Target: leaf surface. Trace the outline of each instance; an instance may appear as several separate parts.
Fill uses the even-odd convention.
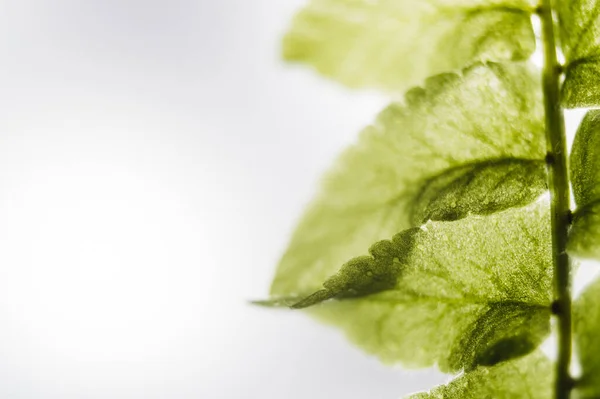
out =
[[[427,80],[425,86],[409,91],[403,104],[394,103],[381,113],[375,123],[363,131],[357,143],[344,152],[326,176],[320,193],[310,206],[301,220],[279,265],[271,290],[273,296],[287,296],[312,292],[339,269],[347,260],[364,254],[372,243],[389,238],[400,231],[420,225],[428,220],[457,220],[472,214],[490,214],[515,206],[522,206],[535,200],[546,190],[543,114],[539,76],[525,64],[481,64],[467,69],[461,74],[443,74]]]
[[[459,70],[477,61],[525,60],[531,55],[535,47],[535,40],[531,24],[532,2],[525,0],[425,0],[418,1],[399,0],[313,0],[294,19],[292,27],[284,38],[283,53],[286,60],[311,64],[322,74],[352,87],[375,87],[402,93],[409,87],[419,84],[427,77],[441,73]]]
[[[371,256],[356,258],[345,264],[338,273],[326,281],[323,288],[301,299],[297,298],[293,306],[300,308],[322,303],[311,311],[325,322],[341,327],[353,342],[387,362],[401,362],[408,367],[427,367],[437,363],[442,371],[472,370],[481,365],[491,365],[527,354],[536,348],[549,333],[551,293],[551,264],[550,221],[547,201],[541,201],[524,208],[516,208],[486,217],[473,216],[454,222],[429,222],[422,228],[413,228],[394,236],[393,240],[379,242],[371,247]],[[332,298],[340,299],[349,298],[353,299],[326,301]]]
[[[483,161],[466,164],[449,169],[432,178],[428,179],[414,200],[414,206],[412,210],[412,223],[416,225],[428,220],[453,220],[460,219],[471,213],[483,215],[490,214],[503,210],[510,206],[516,206],[529,204],[534,200],[545,190],[546,172],[546,165],[540,160],[533,160],[510,158],[503,158],[487,162]]]
[[[566,74],[563,89],[563,105],[570,108],[581,107],[591,107],[600,105],[600,2],[596,0],[565,0],[555,2],[559,17],[560,32],[562,49],[566,59]]]
[[[577,206],[569,238],[569,251],[574,255],[586,258],[593,258],[600,259],[600,110],[592,110],[586,114],[576,134],[570,159],[571,175],[574,195]]]
[[[585,399],[591,399],[600,397],[600,358],[598,355],[600,352],[600,336],[598,332],[600,331],[600,279],[597,279],[587,287],[583,293],[574,304],[574,321],[573,326],[575,338],[575,347],[582,370],[582,374],[577,384],[577,390],[580,398]]]
[[[553,369],[551,362],[541,353],[537,351],[528,356],[500,364],[490,368],[480,367],[457,378],[446,385],[436,388],[429,392],[412,395],[409,399],[534,399],[552,399]]]

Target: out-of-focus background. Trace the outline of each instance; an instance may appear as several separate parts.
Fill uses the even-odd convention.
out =
[[[283,66],[278,57],[280,37],[302,0],[51,0],[0,0],[0,323],[0,399],[258,398],[262,399],[397,398],[406,393],[427,388],[448,378],[432,372],[405,372],[384,366],[348,344],[339,332],[321,326],[299,313],[252,308],[246,301],[266,297],[276,262],[303,207],[314,191],[321,172],[387,102],[375,93],[352,92],[321,79],[308,70]]]
[[[46,0],[0,0],[0,324],[0,399],[189,399],[253,398],[264,399],[390,399],[433,386],[448,379],[433,371],[408,372],[386,367],[348,344],[339,332],[318,325],[300,313],[252,308],[246,301],[266,297],[275,264],[302,209],[315,190],[320,173],[388,101],[376,93],[349,91],[319,78],[307,69],[286,67],[278,59],[279,41],[293,13],[305,0]]]

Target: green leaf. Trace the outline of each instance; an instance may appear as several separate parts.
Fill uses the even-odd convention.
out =
[[[588,286],[579,298],[574,305],[574,320],[573,327],[575,335],[575,346],[582,370],[581,376],[577,383],[578,397],[591,399],[600,397],[600,358],[598,355],[600,351],[600,279],[596,279],[593,283]]]
[[[434,0],[420,1],[398,0],[375,1],[365,0],[313,0],[296,17],[290,30],[284,38],[283,53],[286,60],[311,64],[322,74],[352,87],[375,87],[402,93],[409,87],[419,84],[427,77],[437,74],[461,69],[477,61],[525,60],[534,52],[535,40],[531,23],[531,14],[535,5],[533,0]]]
[[[600,105],[600,3],[596,0],[566,0],[564,1],[557,1],[555,5],[558,12],[560,24],[560,32],[562,49],[566,59],[566,74],[563,89],[563,105],[570,108],[579,107],[591,107]]]
[[[490,368],[480,367],[455,379],[448,384],[437,388],[427,393],[422,393],[410,396],[410,399],[529,399],[549,399],[553,397],[552,387],[553,383],[553,368],[551,363],[541,352],[537,351],[528,356],[500,364]]]
[[[506,209],[508,204],[515,206],[527,205],[540,196],[545,189],[546,173],[545,163],[538,160],[504,158],[487,162],[483,161],[456,167],[443,172],[439,175],[429,179],[423,187],[415,200],[412,218],[413,224],[419,224],[428,220],[454,220],[463,218],[470,213],[483,215],[490,214]]]
[[[393,104],[382,112],[375,123],[363,131],[357,143],[343,153],[326,177],[320,194],[305,213],[279,265],[271,290],[273,296],[291,296],[314,291],[347,260],[364,254],[366,249],[374,242],[392,237],[397,232],[420,225],[428,220],[457,220],[472,214],[488,214],[512,207],[530,203],[546,190],[544,165],[545,149],[543,114],[539,76],[525,64],[498,65],[489,63],[468,68],[461,74],[443,74],[427,80],[424,87],[410,90],[403,104]]]
[[[524,208],[517,208],[485,217],[474,216],[454,222],[429,222],[422,228],[411,229],[397,235],[392,240],[378,243],[371,248],[371,258],[361,257],[347,263],[315,293],[297,301],[292,307],[306,307],[333,298],[355,297],[345,300],[324,302],[310,310],[325,322],[341,327],[355,343],[387,362],[401,362],[410,367],[426,367],[437,363],[442,371],[472,370],[480,365],[491,365],[529,353],[538,346],[549,333],[552,264],[548,204],[544,200]],[[378,273],[374,270],[383,270],[385,285],[371,285]],[[395,287],[390,288],[389,280],[395,274]],[[369,274],[371,283],[364,284]]]
[[[569,236],[568,250],[570,254],[583,258],[592,259],[600,259],[600,203],[596,203],[586,208],[579,209],[573,219],[573,224]]]
[[[576,134],[570,160],[572,184],[577,207],[569,237],[569,251],[574,255],[583,257],[600,259],[600,110],[592,110],[587,113]]]
[[[531,305],[521,302],[502,301],[498,303],[491,302],[486,312],[481,315],[466,331],[459,345],[454,348],[450,358],[454,360],[452,365],[454,369],[465,368],[468,372],[478,366],[492,366],[507,359],[516,358],[528,354],[537,348],[550,332],[549,318],[551,312],[546,308],[541,308],[537,305]]]
[[[399,275],[401,271],[401,266],[407,262],[407,257],[414,246],[415,238],[421,230],[415,227],[395,236],[393,241],[379,241],[369,249],[371,256],[358,257],[344,264],[338,273],[324,282],[324,288],[290,306],[294,308],[305,308],[332,298],[345,298],[358,297],[392,289],[396,286]]]
[[[293,308],[300,309],[312,306],[323,301],[335,298],[340,299],[364,296],[383,291],[393,289],[396,285],[401,270],[401,266],[407,262],[407,257],[414,245],[415,237],[419,234],[420,228],[413,228],[398,234],[390,241],[385,240],[375,243],[369,250],[371,256],[363,256],[355,258],[344,264],[338,273],[326,280],[323,284],[323,288],[307,296],[297,296],[278,297],[268,300],[253,302],[256,304],[266,306],[287,306]]]
[[[574,194],[576,202],[578,206],[587,206],[595,202],[600,200],[600,110],[591,110],[585,116],[577,131],[573,144],[571,159],[571,174]]]

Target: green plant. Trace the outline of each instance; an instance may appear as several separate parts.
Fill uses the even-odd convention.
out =
[[[575,391],[582,398],[600,398],[600,279],[592,283],[572,307],[571,285],[572,257],[600,259],[600,111],[589,111],[578,131],[568,160],[562,108],[600,107],[600,0],[567,0],[537,4],[529,0],[313,0],[297,16],[284,40],[285,59],[310,64],[323,74],[351,87],[378,87],[393,96],[405,92],[404,99],[394,101],[340,158],[324,180],[322,190],[305,213],[278,267],[266,305],[303,308],[325,322],[341,327],[357,345],[387,362],[399,362],[408,367],[437,367],[447,373],[463,372],[460,378],[415,398],[567,398]],[[557,334],[557,360],[551,362],[538,348],[554,329]],[[541,71],[528,61],[538,46],[543,51],[544,65]],[[580,376],[571,376],[572,345],[583,369]],[[577,208],[572,214],[570,203],[571,183]],[[534,33],[535,21],[540,21],[540,39]],[[559,50],[564,54],[564,66],[556,60]]]

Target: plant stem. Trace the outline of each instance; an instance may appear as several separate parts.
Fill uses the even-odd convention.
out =
[[[544,50],[543,90],[545,103],[547,156],[551,202],[551,214],[554,278],[554,291],[555,299],[553,310],[558,320],[558,354],[555,379],[555,399],[569,399],[572,387],[572,379],[570,375],[570,368],[572,341],[571,324],[571,265],[566,249],[568,231],[570,223],[570,196],[565,129],[563,113],[560,103],[560,85],[561,67],[557,60],[552,4],[552,0],[543,0],[539,10],[542,26],[542,37]]]

